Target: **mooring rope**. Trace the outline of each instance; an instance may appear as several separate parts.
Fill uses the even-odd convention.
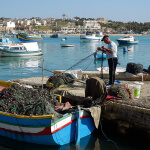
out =
[[[66,70],[63,72],[65,72],[73,68],[77,65],[91,56],[96,52],[93,53],[86,57],[82,59],[78,62]]]

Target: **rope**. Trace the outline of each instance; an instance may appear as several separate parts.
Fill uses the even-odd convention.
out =
[[[87,70],[87,69],[91,64],[94,60],[93,58],[92,60],[89,64],[85,69],[84,71]]]
[[[73,68],[77,65],[91,56],[95,53],[95,52],[86,57],[82,59],[78,62],[66,70],[67,71]]]

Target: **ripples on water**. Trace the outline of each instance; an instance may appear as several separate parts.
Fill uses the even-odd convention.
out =
[[[44,67],[52,71],[57,70],[66,70],[84,58],[85,58],[95,52],[98,46],[104,46],[102,45],[108,46],[102,42],[96,42],[86,43],[80,42],[80,37],[78,36],[67,36],[68,39],[65,41],[61,41],[61,38],[63,38],[63,36],[59,36],[58,38],[54,38],[46,37],[44,38],[43,42],[39,43],[39,45],[42,49],[43,53],[43,56],[17,57],[10,57],[0,58],[0,63],[1,79],[5,81],[18,78],[23,78],[36,76],[40,76],[42,75],[42,71],[41,70],[38,66],[42,66],[43,58],[44,60]],[[148,36],[136,36],[135,38],[139,40],[139,44],[137,45],[132,45],[127,47],[131,50],[129,51],[124,53],[123,51],[123,47],[118,46],[118,52],[119,62],[122,64],[118,67],[126,67],[127,63],[130,62],[138,63],[143,64],[144,68],[147,69],[149,65],[150,59],[150,37]],[[80,63],[73,68],[74,69],[78,69],[94,71],[96,70],[96,68],[101,66],[101,61],[96,60],[95,61],[93,56],[91,56]],[[74,44],[74,47],[61,47],[60,44],[63,43]],[[110,36],[111,40],[117,43],[116,39],[122,37],[120,36]],[[50,72],[44,71],[44,75],[51,75]],[[103,65],[108,67],[106,59],[103,64]],[[16,38],[11,38],[16,42],[18,42]]]

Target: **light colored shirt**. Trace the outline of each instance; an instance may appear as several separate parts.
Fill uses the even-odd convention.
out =
[[[113,58],[113,57],[117,57],[117,47],[116,42],[115,44],[112,40],[108,45],[108,49],[110,49],[114,51],[114,53],[113,54],[108,52],[107,50],[106,52],[106,59]]]

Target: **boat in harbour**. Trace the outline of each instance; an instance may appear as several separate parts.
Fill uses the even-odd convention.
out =
[[[99,52],[95,52],[94,54],[94,58],[97,59],[106,59],[106,53],[103,53],[103,54]]]
[[[0,56],[3,57],[19,56],[35,56],[42,55],[42,51],[39,47],[37,42],[33,42],[35,43],[22,43],[12,44],[4,47],[0,47]]]
[[[84,35],[80,36],[80,40],[84,42],[97,42],[102,41],[100,40],[104,37],[103,36],[102,32],[95,32],[97,33],[91,32],[86,32],[86,34],[87,35],[83,36]]]
[[[43,41],[43,37],[38,36],[34,35],[30,35],[23,33],[19,33],[18,32],[17,37],[19,40],[19,42],[39,42]]]
[[[54,38],[58,38],[58,33],[54,34],[49,37]]]
[[[132,36],[124,36],[126,37],[117,39],[119,45],[132,44],[138,44],[139,41],[137,40]]]
[[[72,44],[60,44],[62,48],[63,47],[74,47],[74,45]]]
[[[78,106],[76,107],[70,107],[70,109],[60,112],[62,111],[56,111],[59,109],[56,109],[52,108],[51,100],[49,96],[48,100],[45,99],[45,102],[41,102],[40,105],[43,103],[42,108],[44,104],[45,104],[48,114],[30,115],[32,114],[25,115],[19,114],[16,109],[16,113],[4,112],[1,109],[0,114],[0,136],[2,136],[13,139],[18,141],[37,144],[44,145],[63,145],[76,141],[76,145],[78,145],[80,141],[80,139],[89,135],[93,132],[96,128],[94,121],[89,111],[89,110],[82,109],[82,108]],[[14,83],[8,82],[7,82],[0,80],[0,85],[5,87],[13,86]],[[29,92],[34,93],[31,101],[35,100],[35,98],[33,98],[37,92],[38,96],[39,96],[36,89],[36,91],[30,89],[25,88],[26,93],[29,90]],[[58,96],[58,100],[61,104],[61,96]],[[21,95],[19,94],[21,98],[24,97],[23,92]],[[6,88],[5,91],[9,90],[9,87],[8,89]],[[3,96],[2,98],[0,94],[0,98],[3,99]],[[23,87],[21,85],[22,89],[23,91]],[[93,109],[98,109],[97,107]],[[16,90],[19,88],[13,89]],[[47,93],[46,97],[49,94]],[[16,99],[16,103],[18,102]],[[26,102],[24,105],[26,106]],[[39,106],[36,107],[40,108]],[[26,111],[29,110],[28,108]],[[49,109],[50,106],[50,111]]]
[[[10,114],[5,112],[0,112],[0,135],[6,137],[11,138],[15,140],[20,141],[37,144],[48,145],[64,145],[72,142],[76,140],[77,133],[78,131],[77,124],[77,120],[78,120],[75,112],[73,113],[69,113],[65,115],[61,118],[57,120],[53,120],[54,115],[31,116],[19,115]],[[79,122],[80,130],[80,138],[82,138],[86,136],[91,134],[94,131],[95,127],[93,120],[89,114],[85,111],[81,111],[80,118],[80,124]]]

